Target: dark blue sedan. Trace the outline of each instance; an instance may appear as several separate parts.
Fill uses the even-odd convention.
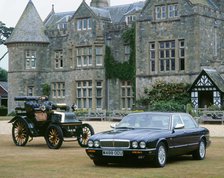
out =
[[[96,134],[90,137],[86,151],[88,155],[93,161],[96,166],[105,165],[109,163],[115,163],[139,160],[152,162],[157,167],[164,167],[168,157],[189,154],[191,154],[195,160],[204,160],[206,153],[206,148],[210,145],[209,130],[199,126],[191,116],[191,115],[184,113],[175,113],[153,112],[144,112],[138,113],[130,114],[123,118],[118,124],[114,125],[113,130]]]

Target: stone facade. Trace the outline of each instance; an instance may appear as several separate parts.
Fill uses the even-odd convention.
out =
[[[170,82],[181,82],[192,83],[203,68],[215,68],[224,76],[224,69],[223,32],[223,9],[219,9],[218,7],[223,7],[223,2],[220,1],[216,6],[215,2],[199,0],[197,1],[186,1],[168,0],[166,1],[156,0],[154,1],[148,1],[142,11],[139,20],[136,25],[137,40],[136,47],[137,56],[136,77],[137,88],[149,87],[155,80],[164,80]],[[143,90],[137,92],[137,98],[139,98],[143,92]],[[159,9],[161,14],[156,17]],[[175,14],[170,14],[171,8]],[[165,14],[163,18],[163,9]]]
[[[130,51],[130,46],[123,41],[122,37],[123,31],[135,23],[136,27],[136,99],[139,99],[143,94],[143,90],[157,80],[164,80],[168,82],[181,82],[192,83],[200,72],[202,68],[214,68],[224,76],[224,45],[223,38],[224,2],[217,0],[160,0],[140,2],[118,6],[110,6],[110,2],[106,0],[92,0],[89,7],[84,0],[75,12],[54,13],[54,7],[43,23],[31,0],[28,4],[15,28],[13,33],[6,43],[9,50],[9,74],[8,78],[9,84],[9,113],[15,108],[14,97],[18,95],[43,95],[43,84],[47,84],[51,87],[50,94],[50,98],[56,102],[65,102],[69,105],[76,103],[79,108],[83,108],[95,110],[100,109],[114,110],[115,109],[131,109],[135,96],[133,96],[132,84],[128,81],[122,81],[118,79],[106,79],[104,59],[105,53],[105,47],[109,46],[115,59],[121,63],[129,59]],[[28,24],[34,24],[30,28]]]

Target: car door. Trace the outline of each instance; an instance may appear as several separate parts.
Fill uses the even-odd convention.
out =
[[[182,114],[181,117],[182,120],[184,124],[185,135],[187,139],[188,149],[188,150],[192,150],[197,147],[198,144],[200,139],[200,133],[198,127],[196,123],[190,115],[186,114]]]
[[[176,114],[172,116],[172,128],[171,126],[172,131],[171,138],[169,138],[170,144],[170,154],[173,155],[177,155],[182,154],[184,153],[186,148],[188,144],[188,139],[186,135],[184,127],[180,128],[174,128],[178,125],[184,125],[182,120],[179,114]]]

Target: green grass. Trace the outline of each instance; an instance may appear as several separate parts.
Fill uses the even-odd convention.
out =
[[[224,138],[212,138],[212,144],[208,149],[206,159],[201,161],[192,160],[191,156],[185,156],[174,159],[170,159],[164,168],[154,168],[149,165],[112,165],[105,167],[95,167],[92,161],[87,156],[84,148],[79,147],[78,143],[68,142],[64,142],[60,150],[49,150],[43,138],[36,138],[24,147],[18,147],[14,145],[10,135],[0,135],[0,177],[9,178],[68,178],[72,177],[83,178],[111,178],[109,177],[118,178],[151,178],[149,177],[158,178],[200,178],[221,178],[224,174],[224,156],[223,152]]]

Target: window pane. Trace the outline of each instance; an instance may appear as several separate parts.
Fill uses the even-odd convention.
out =
[[[92,89],[89,89],[88,92],[88,96],[91,97],[92,97]]]
[[[77,29],[80,30],[82,29],[82,20],[78,20],[77,23]]]
[[[92,20],[90,19],[88,19],[88,29],[91,29],[92,27]]]
[[[163,71],[164,71],[164,60],[160,60],[160,70]]]
[[[126,96],[125,89],[126,88],[122,88],[122,96]]]
[[[83,28],[84,30],[87,29],[87,19],[83,19]]]
[[[164,51],[160,51],[160,58],[164,58]]]
[[[97,89],[97,97],[101,97],[102,96],[101,92],[102,94],[102,90],[101,89]]]
[[[150,55],[151,59],[155,59],[155,51],[151,51],[151,53],[150,54],[152,55]]]
[[[102,65],[102,56],[96,56],[96,65]]]
[[[102,99],[98,98],[97,99],[97,108],[102,108]]]

